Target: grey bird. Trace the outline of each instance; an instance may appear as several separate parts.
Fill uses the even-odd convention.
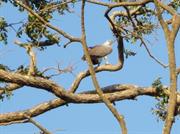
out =
[[[101,62],[103,58],[105,60],[105,64],[109,64],[107,59],[107,55],[111,53],[112,51],[112,45],[114,41],[110,40],[105,41],[103,44],[92,46],[94,47],[88,47],[88,51],[90,55],[93,65],[97,65],[98,63],[98,66]],[[85,55],[83,55],[82,60],[86,61],[84,60],[86,60]]]

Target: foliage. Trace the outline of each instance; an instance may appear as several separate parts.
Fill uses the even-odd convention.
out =
[[[8,24],[7,23],[3,17],[0,17],[0,43],[1,41],[6,44],[7,44],[7,36],[8,38],[7,32],[7,28]]]
[[[12,91],[5,90],[7,89],[5,87],[4,92],[3,94],[0,94],[0,100],[3,101],[6,97],[8,100],[13,96]]]
[[[144,6],[137,10],[139,11],[138,15],[126,16],[119,16],[119,18],[117,20],[117,25],[122,28],[122,33],[127,41],[133,43],[134,43],[139,39],[143,37],[144,35],[148,35],[152,33],[155,30],[156,26],[153,21],[152,18],[154,14],[154,11],[147,6]],[[135,10],[139,7],[134,6],[132,7],[126,7],[126,10]]]
[[[7,71],[10,71],[10,68],[8,66],[1,64],[0,65],[0,69]]]
[[[30,67],[25,67],[22,65],[21,65],[17,68],[17,72],[21,74],[28,74],[29,68]],[[36,66],[34,76],[39,77],[40,77],[48,79],[50,78],[48,76],[44,76],[43,72],[39,71],[37,67]]]
[[[178,0],[173,0],[169,5],[176,10],[178,10],[178,9],[180,6],[180,1]]]
[[[126,49],[125,48],[124,53],[126,58],[128,58],[130,56],[135,56],[136,54],[136,53],[130,50]]]
[[[152,108],[153,115],[154,113],[157,117],[157,121],[158,120],[160,119],[164,121],[167,115],[167,105],[169,97],[168,98],[167,94],[165,94],[162,83],[160,80],[162,78],[158,78],[152,83],[152,87],[155,88],[156,88],[157,94],[157,96],[155,97],[158,102],[157,103],[155,106],[155,108]]]

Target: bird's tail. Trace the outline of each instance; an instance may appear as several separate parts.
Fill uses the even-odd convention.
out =
[[[81,59],[84,61],[86,60],[85,55],[83,55]]]

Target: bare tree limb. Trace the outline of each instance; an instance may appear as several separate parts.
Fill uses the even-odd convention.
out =
[[[34,77],[26,75],[22,75],[17,73],[13,73],[7,72],[3,70],[0,70],[0,80],[6,82],[15,83],[20,85],[34,87],[38,89],[42,89],[52,93],[57,96],[63,99],[71,99],[69,100],[74,99],[72,100],[77,99],[77,96],[76,96],[72,93],[67,92],[64,88],[51,81],[50,80],[38,77]]]
[[[102,100],[108,108],[112,113],[117,120],[122,130],[122,134],[127,134],[127,130],[125,122],[123,116],[120,114],[118,112],[113,106],[113,105],[103,93],[102,90],[101,90],[97,80],[96,77],[92,62],[90,56],[88,52],[88,49],[86,41],[85,27],[84,22],[84,14],[85,0],[82,0],[81,15],[81,19],[82,35],[82,42],[83,50],[85,54],[86,59],[88,63],[89,69],[94,86],[98,94]]]
[[[59,98],[46,102],[42,103],[31,108],[26,110],[8,113],[0,114],[0,125],[7,125],[16,123],[20,123],[27,122],[27,118],[23,115],[28,113],[28,116],[32,118],[33,117],[37,116],[46,112],[50,110],[64,105],[68,103],[74,103],[79,104],[84,103],[88,104],[97,103],[102,103],[102,99],[99,96],[95,90],[90,90],[92,91],[88,91],[77,94],[80,99],[79,99],[76,101],[71,101],[67,102]],[[158,96],[158,92],[155,88],[149,87],[141,87],[134,85],[123,84],[125,85],[118,84],[114,84],[116,85],[112,85],[102,88],[102,89],[106,97],[112,102],[119,101],[127,99],[133,99],[139,96],[144,96],[142,95],[150,96],[154,96],[152,97]],[[177,104],[179,107],[180,103],[180,93],[177,93]],[[168,87],[164,87],[163,90],[169,97],[169,93],[170,95],[169,89],[166,88]]]
[[[87,2],[99,5],[104,6],[111,8],[113,8],[123,6],[137,6],[150,3],[150,2],[154,2],[151,0],[146,0],[131,2],[125,2],[111,3],[102,2],[97,0],[87,0]]]
[[[53,134],[50,132],[39,123],[34,120],[29,116],[25,114],[24,115],[28,120],[30,122],[33,124],[43,132],[43,134]]]

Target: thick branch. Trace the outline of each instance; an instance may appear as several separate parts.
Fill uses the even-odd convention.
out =
[[[108,108],[112,113],[117,120],[122,130],[122,134],[127,134],[127,130],[125,122],[123,116],[119,114],[115,107],[113,105],[103,93],[96,78],[96,76],[93,66],[90,56],[88,52],[88,49],[86,41],[85,27],[84,20],[84,14],[85,0],[82,0],[81,16],[81,20],[82,34],[82,42],[83,50],[85,54],[87,62],[88,62],[89,67],[89,71],[91,75],[92,80],[95,88],[98,94],[102,100]]]
[[[73,99],[73,100],[78,98],[72,93],[67,92],[64,88],[49,80],[42,78],[38,77],[34,77],[20,74],[16,73],[12,73],[4,71],[5,70],[0,70],[0,80],[6,82],[15,83],[23,86],[27,86],[34,87],[36,88],[45,90],[50,92],[61,98],[66,99],[71,99],[69,100]]]
[[[31,108],[23,111],[14,112],[10,113],[0,114],[0,125],[7,125],[15,123],[20,123],[27,122],[27,118],[24,117],[24,114],[28,113],[29,118],[30,117],[34,117],[44,113],[50,110],[64,105],[68,103],[74,103],[78,104],[85,103],[89,104],[96,103],[102,103],[102,102],[101,98],[97,94],[95,90],[88,91],[81,93],[77,94],[79,98],[78,100],[74,101],[65,102],[65,101],[59,98],[46,102],[42,103]],[[106,97],[112,102],[128,99],[133,99],[139,96],[145,95],[150,96],[158,96],[158,92],[155,88],[149,87],[139,87],[135,85],[126,85],[117,84],[109,86],[102,88],[102,89]],[[180,105],[180,94],[177,94],[177,105]],[[165,90],[168,88],[164,88],[163,91],[165,91],[166,94],[169,95],[169,90]]]
[[[174,48],[174,44],[175,38],[179,28],[180,22],[178,22],[180,19],[178,15],[174,12],[172,12],[171,8],[163,8],[172,14],[173,15],[172,24],[172,30],[169,30],[168,25],[163,19],[160,8],[163,5],[158,0],[154,0],[155,6],[156,6],[157,14],[158,18],[163,29],[165,34],[167,44],[168,52],[169,67],[170,73],[169,75],[170,79],[170,93],[168,105],[167,116],[165,122],[164,128],[163,130],[163,134],[170,134],[171,129],[174,121],[174,119],[177,97],[176,93],[177,89],[177,80],[176,65],[175,52]]]
[[[164,20],[161,13],[160,2],[159,4],[158,0],[154,0],[154,3],[156,7],[157,12],[157,16],[160,23],[164,31],[165,31],[165,36],[167,37],[167,36],[166,32],[167,34],[169,32],[168,25]]]

